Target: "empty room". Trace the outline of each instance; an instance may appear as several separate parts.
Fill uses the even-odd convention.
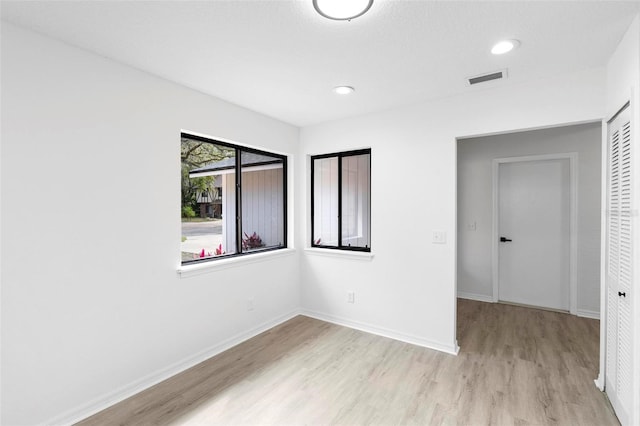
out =
[[[640,263],[639,248],[640,2],[632,1],[226,0],[0,1],[0,329],[0,424],[5,425],[452,425],[640,425]]]

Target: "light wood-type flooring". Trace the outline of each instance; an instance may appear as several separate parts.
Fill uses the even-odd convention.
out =
[[[270,424],[287,425],[343,424],[410,425],[618,425],[605,395],[593,385],[598,372],[599,322],[566,314],[514,306],[458,300],[458,341],[461,348],[459,355],[455,356],[300,316],[270,330],[83,421],[81,425],[214,425]]]

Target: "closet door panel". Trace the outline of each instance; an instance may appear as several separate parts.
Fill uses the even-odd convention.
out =
[[[606,263],[607,295],[606,334],[606,382],[605,389],[622,424],[627,424],[630,419],[633,390],[632,386],[633,368],[632,358],[633,342],[631,295],[633,279],[632,208],[632,163],[633,149],[631,139],[630,111],[628,105],[609,123],[608,134],[607,209],[606,229],[607,233]]]

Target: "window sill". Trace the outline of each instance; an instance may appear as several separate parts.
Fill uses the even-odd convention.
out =
[[[375,255],[370,252],[364,252],[344,250],[334,249],[326,249],[320,248],[310,247],[305,249],[305,253],[309,254],[314,255],[347,259],[351,259],[363,261],[371,261]]]
[[[260,253],[250,254],[242,256],[232,257],[225,259],[215,260],[189,265],[180,266],[177,270],[177,272],[181,278],[186,278],[218,271],[225,269],[244,266],[248,264],[266,261],[276,258],[290,256],[294,254],[296,250],[292,248],[286,248]]]

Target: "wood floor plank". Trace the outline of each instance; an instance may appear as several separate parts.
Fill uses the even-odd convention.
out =
[[[559,313],[515,306],[458,300],[458,341],[462,351],[455,356],[300,316],[270,330],[83,421],[78,425],[191,425],[296,424],[395,425],[619,425],[605,397],[592,383],[598,372],[599,321]]]

